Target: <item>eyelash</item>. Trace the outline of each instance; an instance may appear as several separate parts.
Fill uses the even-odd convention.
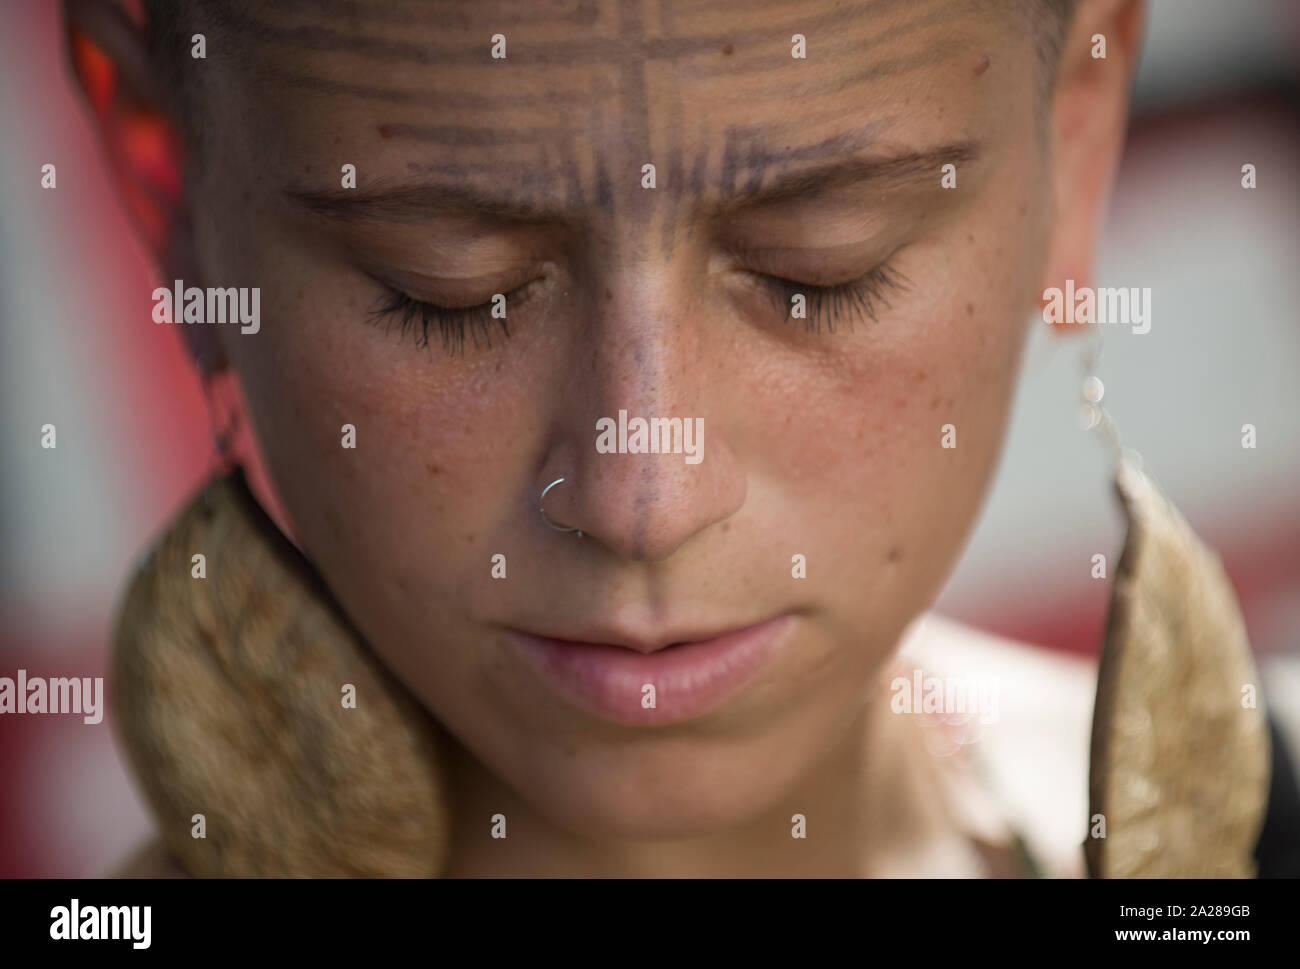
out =
[[[801,293],[807,300],[806,331],[820,332],[823,315],[829,332],[835,332],[836,319],[847,314],[851,330],[854,314],[877,321],[877,305],[892,306],[884,295],[888,290],[905,291],[911,285],[906,276],[884,263],[863,277],[833,286],[816,286],[762,273],[753,274],[769,291],[775,306],[790,322],[793,296]],[[396,321],[400,337],[419,325],[416,347],[428,348],[431,323],[435,324],[444,349],[450,356],[463,353],[467,334],[476,350],[480,348],[480,337],[488,350],[492,347],[493,324],[497,324],[506,340],[511,336],[506,319],[492,318],[490,301],[471,307],[448,307],[416,299],[396,289],[385,287],[385,291],[369,314],[372,323],[384,322],[386,330]],[[505,295],[508,304],[518,306],[521,301],[510,299],[530,288],[528,283]]]
[[[783,313],[787,322],[791,321],[792,301],[795,295],[802,294],[807,299],[805,327],[808,332],[820,332],[823,314],[830,332],[835,332],[836,319],[847,316],[851,331],[855,313],[876,323],[878,306],[892,307],[884,293],[891,291],[901,292],[910,289],[910,279],[885,262],[863,277],[833,286],[816,286],[766,274],[755,274],[773,298],[774,306]]]
[[[384,322],[386,330],[396,321],[401,336],[418,324],[419,332],[415,339],[416,347],[427,348],[429,341],[431,323],[435,324],[444,349],[450,356],[463,353],[467,333],[477,351],[480,347],[480,336],[488,350],[492,347],[493,324],[498,325],[506,340],[511,336],[506,318],[495,318],[491,315],[492,301],[469,307],[448,307],[416,299],[396,289],[385,287],[385,291],[369,314],[372,323]],[[527,290],[529,283],[505,294],[507,307],[519,304],[510,298]]]

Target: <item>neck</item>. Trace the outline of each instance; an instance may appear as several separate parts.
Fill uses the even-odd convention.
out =
[[[864,706],[839,741],[768,808],[724,831],[685,839],[644,841],[597,840],[557,826],[538,813],[458,744],[452,743],[446,776],[451,787],[453,824],[448,876],[552,875],[673,876],[850,876],[905,868],[899,854],[926,850],[943,824],[932,786],[933,763],[925,750],[917,717],[893,715],[884,700]],[[495,813],[508,818],[508,837],[503,840],[486,836]],[[805,817],[805,838],[792,837],[796,814]]]

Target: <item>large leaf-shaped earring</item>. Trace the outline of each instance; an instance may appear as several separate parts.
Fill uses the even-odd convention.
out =
[[[440,770],[444,736],[435,722],[381,664],[359,636],[308,562],[266,515],[238,470],[216,475],[173,522],[134,575],[117,621],[111,670],[117,731],[171,856],[191,875],[438,875],[444,870],[449,822]],[[227,443],[222,420],[213,435],[220,452]]]
[[[1238,602],[1218,557],[1203,544],[1134,454],[1121,447],[1117,428],[1102,403],[1104,388],[1095,374],[1096,354],[1092,355],[1084,385],[1086,423],[1111,443],[1116,463],[1115,487],[1129,527],[1115,578],[1099,671],[1091,740],[1089,832],[1084,849],[1092,877],[1171,876],[1254,876],[1253,850],[1262,827],[1270,781],[1270,739],[1255,668]]]

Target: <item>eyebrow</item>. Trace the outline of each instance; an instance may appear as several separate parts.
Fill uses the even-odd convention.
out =
[[[576,221],[575,211],[536,204],[512,198],[509,194],[496,194],[467,186],[441,183],[419,183],[396,185],[382,185],[365,191],[340,189],[318,190],[285,189],[285,195],[319,215],[343,221],[374,222],[413,222],[442,217],[459,217],[519,224],[535,224]]]
[[[536,203],[464,185],[429,182],[412,184],[381,184],[365,191],[337,189],[319,190],[288,188],[284,194],[320,216],[351,222],[415,222],[438,218],[456,217],[521,226],[555,224],[577,225],[582,207]],[[897,184],[932,178],[938,184],[942,165],[970,162],[979,157],[979,146],[973,142],[962,142],[906,153],[842,159],[778,176],[768,186],[742,190],[706,203],[703,213],[709,217],[725,217],[776,204],[810,200],[827,192],[863,184]]]
[[[894,184],[933,179],[938,185],[943,165],[971,162],[978,158],[979,148],[974,142],[962,142],[902,154],[849,158],[787,174],[776,179],[770,186],[744,190],[708,206],[709,215],[717,216],[734,215],[753,208],[766,207],[779,203],[811,200],[827,192],[861,184]]]

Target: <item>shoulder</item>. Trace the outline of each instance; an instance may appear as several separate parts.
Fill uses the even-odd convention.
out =
[[[1051,875],[1084,875],[1083,843],[1087,830],[1090,735],[1096,680],[1096,661],[1010,640],[931,614],[919,622],[900,649],[900,657],[931,675],[956,678],[991,698],[991,715],[978,717],[970,752],[978,758],[986,781],[1007,823],[1014,825]]]
[[[1072,655],[1002,638],[932,614],[917,625],[900,650],[900,657],[911,660],[928,675],[950,676],[988,685],[997,699],[997,717],[981,726],[972,751],[981,759],[1005,819],[1016,826],[1053,874],[1085,874],[1082,850],[1088,818],[1088,782],[1092,713],[1095,700],[1097,664],[1095,658]],[[1266,832],[1294,831],[1296,818],[1300,818],[1300,735],[1300,657],[1289,655],[1255,657],[1262,689],[1274,729],[1274,776],[1265,835],[1260,846],[1284,853],[1292,866],[1300,864],[1300,837],[1290,833],[1281,839]]]

